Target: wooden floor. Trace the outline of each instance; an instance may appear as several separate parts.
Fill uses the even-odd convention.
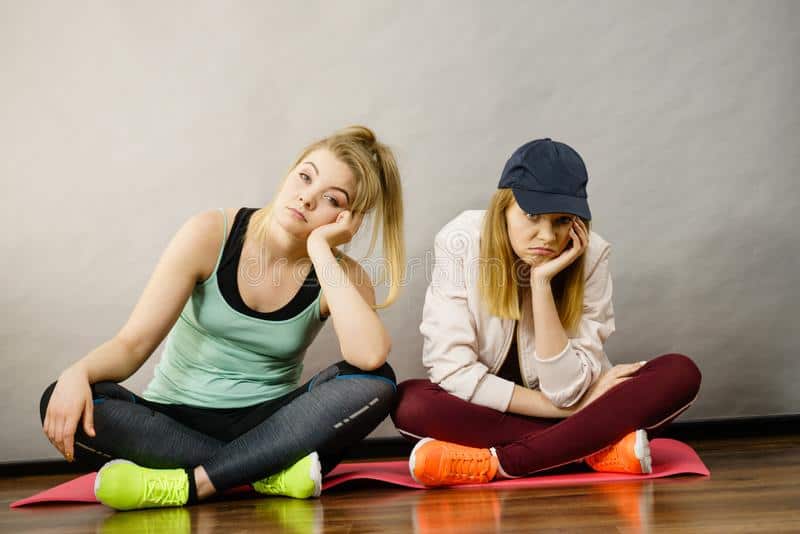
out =
[[[375,484],[331,490],[318,500],[301,501],[278,498],[214,502],[186,508],[118,513],[99,505],[48,505],[15,510],[8,509],[8,503],[69,479],[72,475],[8,478],[0,480],[0,532],[195,533],[228,532],[285,532],[290,533],[341,532],[487,533],[502,532],[800,532],[800,435],[772,437],[690,441],[713,473],[711,478],[683,477],[638,482],[509,490],[477,489],[422,491],[402,490]]]

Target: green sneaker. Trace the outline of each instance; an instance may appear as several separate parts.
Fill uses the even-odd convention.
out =
[[[270,495],[282,495],[301,499],[320,496],[322,483],[321,466],[317,452],[313,452],[284,470],[253,483],[253,488],[259,493]]]
[[[105,464],[97,474],[94,489],[96,498],[105,505],[118,510],[128,510],[174,506],[181,506],[187,503],[189,494],[189,483],[187,473],[182,469],[155,469],[145,468],[126,460],[114,460]]]

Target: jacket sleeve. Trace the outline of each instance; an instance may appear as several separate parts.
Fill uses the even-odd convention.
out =
[[[612,282],[609,266],[610,245],[606,243],[593,267],[587,266],[591,271],[585,282],[584,291],[583,313],[576,336],[570,339],[562,352],[553,358],[541,359],[534,353],[540,382],[539,387],[543,394],[559,407],[568,407],[574,405],[610,364],[603,348],[605,342],[615,330],[614,312],[612,301]]]
[[[435,236],[435,258],[431,283],[427,289],[420,328],[423,338],[423,363],[427,370],[429,379],[446,391],[464,400],[504,412],[508,409],[515,384],[490,373],[488,367],[478,359],[478,348],[475,319],[468,305],[465,277],[469,275],[464,264],[464,248],[470,246],[468,237],[456,235],[460,230],[448,232],[447,226]]]

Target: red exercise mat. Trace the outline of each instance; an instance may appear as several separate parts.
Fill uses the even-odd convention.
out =
[[[638,475],[585,471],[570,473],[544,474],[516,479],[495,481],[491,483],[491,488],[510,487],[531,487],[555,485],[572,485],[592,483],[652,479],[681,474],[693,474],[709,476],[710,472],[694,450],[684,443],[670,439],[654,439],[650,444],[653,461],[653,473],[646,475]],[[407,461],[395,461],[391,462],[366,462],[341,464],[325,477],[323,484],[323,491],[352,480],[375,480],[403,487],[418,489],[424,488],[410,478]],[[57,502],[97,502],[94,493],[94,482],[97,474],[93,472],[10,504],[12,508],[38,503]],[[477,484],[453,487],[455,488],[486,487],[486,485]],[[231,491],[239,493],[247,489],[243,487]]]

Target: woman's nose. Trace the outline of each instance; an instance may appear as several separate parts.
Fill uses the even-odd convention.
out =
[[[555,233],[553,230],[552,224],[548,221],[549,222],[544,222],[538,225],[536,233],[538,238],[542,241],[549,243],[552,243],[555,239]]]

